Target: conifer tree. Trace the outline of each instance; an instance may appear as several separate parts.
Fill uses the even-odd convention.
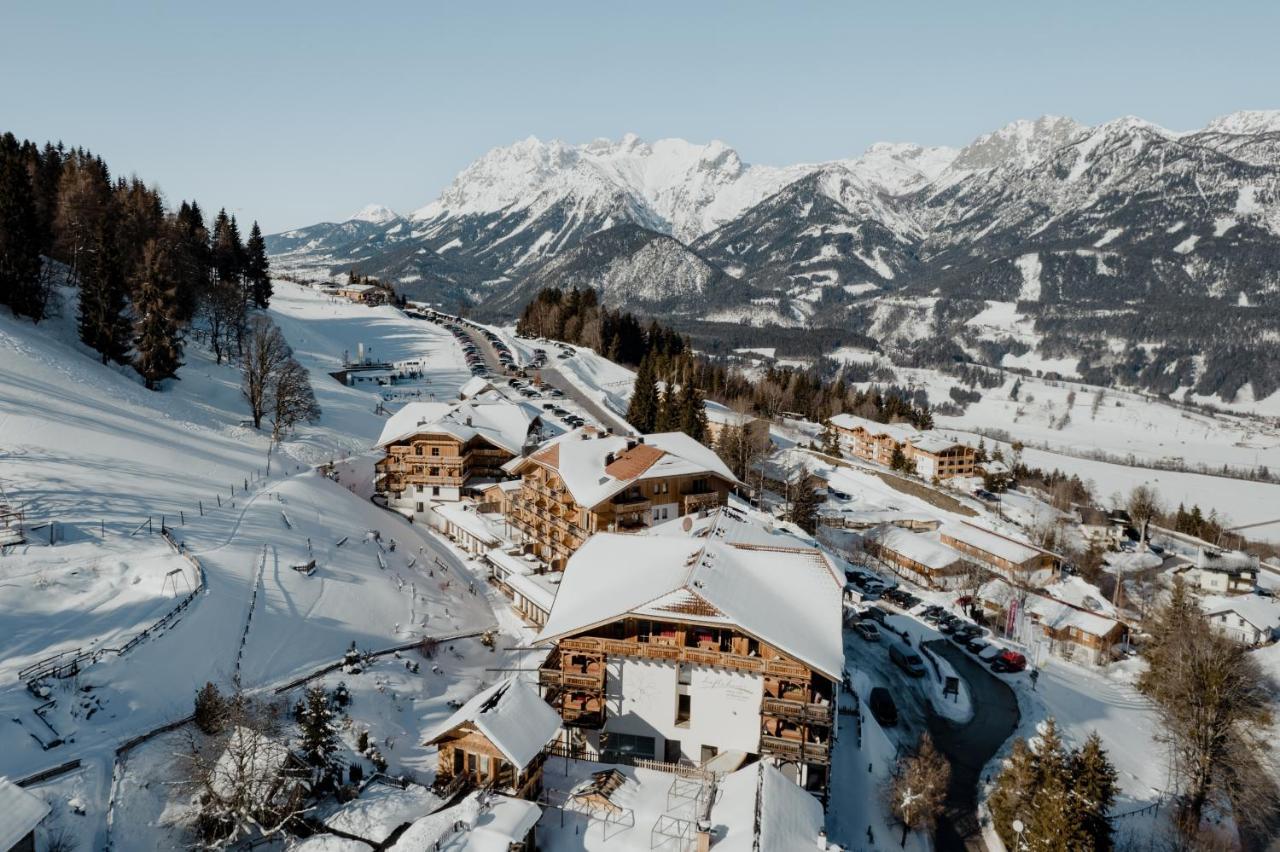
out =
[[[1016,834],[1012,826],[1015,819],[1025,820],[1031,797],[1037,788],[1039,775],[1036,756],[1024,739],[1019,738],[1014,741],[1011,752],[997,778],[988,802],[995,828],[1007,848],[1016,848]]]
[[[330,705],[328,694],[322,686],[315,686],[307,690],[301,705],[298,717],[301,736],[300,750],[307,763],[318,770],[326,770],[331,767],[333,753],[337,750],[338,737],[334,719],[334,713]]]
[[[678,424],[671,425],[688,435],[696,441],[705,442],[707,429],[707,420],[704,400],[702,394],[697,388],[691,376],[687,376],[681,388],[678,400],[678,407],[680,419]]]
[[[822,451],[827,455],[839,458],[842,456],[838,433],[829,418],[824,424]]]
[[[80,297],[78,319],[78,330],[81,341],[99,353],[102,363],[106,364],[113,360],[124,364],[128,352],[130,327],[126,313],[126,285],[118,254],[113,212],[109,210],[98,222],[88,246],[81,254]]]
[[[148,388],[154,390],[163,379],[174,377],[181,364],[182,344],[177,315],[177,276],[172,247],[163,241],[152,239],[145,245],[134,291],[138,294],[135,309],[134,365]]]
[[[659,413],[659,400],[655,372],[653,352],[650,352],[641,360],[635,381],[626,419],[640,434],[647,434],[655,431],[655,426]]]
[[[212,262],[209,243],[209,234],[204,223],[201,209],[196,201],[188,203],[183,201],[175,217],[173,228],[175,232],[176,252],[176,263],[179,274],[177,293],[178,317],[185,322],[190,321],[209,294]]]
[[[269,270],[269,262],[266,254],[265,243],[257,222],[254,221],[245,249],[246,254],[245,275],[253,303],[260,309],[267,309],[272,293],[272,288]]]
[[[823,501],[818,493],[812,478],[807,470],[801,470],[794,488],[788,519],[806,532],[812,534],[816,531],[818,523],[818,513]]]
[[[672,383],[667,382],[658,395],[658,407],[652,432],[665,432],[672,431],[678,428],[680,419],[676,389]]]
[[[1050,717],[1043,724],[1034,748],[1037,766],[1037,783],[1028,811],[1022,818],[1026,826],[1023,839],[1030,848],[1071,852],[1088,848],[1075,812],[1075,805],[1071,792],[1070,764],[1054,720]]]
[[[194,720],[198,728],[204,733],[210,735],[220,733],[225,723],[228,712],[227,703],[217,686],[211,682],[207,682],[205,686],[198,691],[194,703]]]
[[[1083,746],[1072,754],[1071,763],[1072,790],[1076,812],[1075,817],[1094,850],[1107,852],[1113,848],[1112,829],[1108,816],[1117,795],[1118,775],[1102,747],[1100,738],[1095,730],[1089,736]]]
[[[41,280],[41,238],[31,184],[26,166],[20,157],[16,142],[11,134],[6,134],[0,152],[0,304],[7,304],[16,315],[30,317],[37,322],[45,316],[47,299]]]

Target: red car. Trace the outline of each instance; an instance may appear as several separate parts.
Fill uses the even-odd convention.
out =
[[[1025,670],[1027,663],[1025,656],[1021,653],[1010,650],[1005,650],[995,657],[991,663],[991,670],[998,672],[1019,672]]]

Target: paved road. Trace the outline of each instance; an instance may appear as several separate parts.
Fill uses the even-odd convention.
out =
[[[926,643],[928,648],[947,660],[969,687],[974,713],[970,723],[959,725],[933,713],[928,714],[928,726],[935,743],[951,762],[951,779],[948,793],[947,814],[940,820],[934,847],[940,852],[982,848],[976,816],[978,787],[983,769],[1017,728],[1020,718],[1015,693],[1005,682],[966,652],[945,639]]]

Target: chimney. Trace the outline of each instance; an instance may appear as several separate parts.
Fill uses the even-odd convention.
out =
[[[468,427],[472,426],[472,416],[468,415],[465,422]]]
[[[638,444],[645,444],[645,435],[637,435],[636,440]]]
[[[608,452],[605,457],[605,466],[612,464],[615,460],[615,454],[612,452]]]
[[[626,443],[626,449],[628,452],[632,450],[637,446],[637,442],[634,440],[628,439]]]

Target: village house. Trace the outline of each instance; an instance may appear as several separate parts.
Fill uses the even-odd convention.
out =
[[[489,581],[512,601],[512,609],[529,625],[539,627],[546,624],[556,593],[563,576],[561,572],[546,570],[544,565],[531,554],[514,554],[495,547],[484,556],[489,568]]]
[[[458,803],[426,815],[409,824],[390,846],[375,846],[393,852],[534,852],[539,848],[535,828],[543,810],[533,801],[476,789]],[[333,847],[325,846],[316,852],[332,852]]]
[[[919,431],[906,424],[884,424],[842,412],[829,419],[836,431],[842,451],[887,466],[892,465],[895,453],[900,453],[905,461],[914,463],[917,475],[926,480],[944,480],[975,475],[976,452],[973,447],[943,437],[932,431]]]
[[[963,522],[944,524],[940,529],[940,542],[975,560],[992,571],[1024,585],[1045,583],[1052,574],[1058,559],[1053,553],[1007,535],[970,523]]]
[[[708,399],[705,403],[707,423],[707,445],[715,446],[719,441],[722,433],[726,427],[742,428],[749,440],[759,446],[766,446],[769,439],[769,424],[767,420],[735,410]]]
[[[4,852],[35,852],[35,829],[50,812],[50,806],[43,800],[5,778],[0,776],[0,849]]]
[[[862,541],[864,550],[886,563],[896,572],[919,584],[935,589],[955,589],[963,585],[966,577],[972,573],[971,565],[960,552],[945,544],[936,533],[918,533],[893,525],[885,525],[864,535]]]
[[[571,557],[548,621],[535,643],[554,646],[539,672],[545,698],[559,712],[567,728],[564,748],[606,760],[620,757],[704,766],[719,755],[757,756],[777,765],[790,779],[825,798],[837,721],[835,706],[843,672],[842,577],[819,549],[757,549],[669,535],[632,536],[599,532]]]
[[[1251,594],[1256,586],[1259,567],[1259,557],[1238,551],[1222,551],[1202,547],[1198,549],[1194,568],[1187,572],[1199,589],[1207,593],[1217,595],[1238,595]]]
[[[605,531],[638,531],[666,520],[722,506],[731,490],[740,483],[713,451],[679,431],[636,437],[616,436],[586,428],[558,437],[528,455],[510,460],[504,470],[522,478],[521,492],[509,496],[507,519],[533,553],[556,569],[563,568],[568,558],[594,533]]]
[[[1242,595],[1226,597],[1207,597],[1201,601],[1201,606],[1209,623],[1240,643],[1252,647],[1269,644],[1280,637],[1280,606],[1274,599],[1255,595]]]
[[[1126,524],[1114,514],[1095,507],[1086,506],[1078,509],[1080,533],[1086,541],[1104,549],[1118,549],[1126,537]]]
[[[425,740],[424,745],[438,747],[436,787],[447,792],[442,796],[447,799],[463,789],[485,789],[523,799],[536,800],[541,791],[545,747],[554,739],[561,725],[560,717],[531,687],[512,676],[498,682],[471,698]]]
[[[391,507],[411,514],[424,512],[429,501],[458,501],[468,487],[507,478],[502,466],[542,437],[541,411],[526,403],[480,398],[458,403],[414,402],[406,405],[385,423],[377,445],[385,455],[375,463],[375,489]]]
[[[1128,639],[1128,628],[1117,611],[1096,587],[1077,577],[1072,577],[1032,591],[1018,588],[1002,578],[992,579],[979,589],[977,597],[990,622],[994,624],[997,632],[1031,644],[1043,642],[1049,652],[1065,659],[1092,665],[1106,665],[1114,659],[1116,649]],[[1022,625],[1022,634],[1018,633],[1018,625]]]
[[[391,293],[385,288],[370,284],[345,284],[334,289],[335,295],[353,302],[360,303],[371,306],[385,304],[391,300]]]

